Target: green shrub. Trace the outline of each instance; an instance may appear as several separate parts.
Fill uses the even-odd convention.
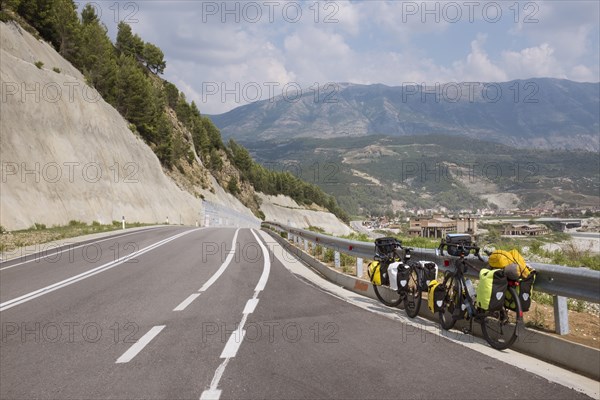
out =
[[[71,227],[78,227],[85,226],[88,225],[84,222],[76,220],[70,220],[68,225]]]
[[[549,294],[543,293],[535,290],[535,286],[531,296],[534,301],[540,304],[551,305],[553,305],[553,297]]]
[[[61,73],[61,71],[58,67],[54,67],[53,70],[55,73]]]
[[[323,261],[326,262],[333,262],[334,260],[334,250],[332,249],[327,248],[325,251]]]
[[[323,247],[321,245],[317,245],[314,250],[315,257],[316,256],[320,256],[323,252]]]
[[[33,64],[39,69],[43,69],[42,68],[44,64],[42,61],[38,61]]]
[[[584,312],[586,307],[586,303],[584,300],[574,299],[567,299],[567,306],[569,310],[572,310],[578,312]]]
[[[340,253],[340,264],[343,266],[352,266],[356,265],[356,257],[352,256],[342,253]]]

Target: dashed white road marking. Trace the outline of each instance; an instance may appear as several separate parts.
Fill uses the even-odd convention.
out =
[[[248,300],[243,311],[243,314],[249,314],[253,313],[259,301],[259,299],[255,298],[251,298],[253,299]]]
[[[133,359],[145,346],[165,328],[165,325],[161,325],[159,326],[155,326],[152,328],[134,344],[120,357],[117,359],[116,363],[127,363]]]
[[[192,294],[176,307],[172,310],[175,311],[182,311],[198,297],[199,297],[201,293],[194,293]]]
[[[251,232],[262,250],[264,263],[263,266],[263,271],[254,291],[254,296],[246,302],[243,312],[243,316],[237,329],[231,335],[221,354],[220,358],[225,358],[216,370],[209,389],[205,390],[201,395],[200,400],[206,400],[210,399],[217,400],[221,397],[221,392],[218,388],[219,383],[229,361],[235,357],[240,347],[246,332],[244,328],[248,315],[254,312],[259,300],[258,295],[265,288],[270,272],[271,263],[268,251],[266,247],[252,228]]]

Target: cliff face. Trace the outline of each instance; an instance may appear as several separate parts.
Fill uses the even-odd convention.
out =
[[[230,212],[246,221],[259,221],[237,198],[226,192],[206,169],[192,171],[203,184],[194,183],[179,176],[178,184],[166,174],[152,149],[129,129],[129,123],[92,88],[86,84],[84,76],[49,45],[37,39],[16,24],[0,22],[0,225],[9,230],[29,228],[34,224],[63,225],[72,220],[107,223],[125,217],[127,221],[152,223],[168,221],[190,225],[203,222],[203,199],[218,205],[222,213]],[[297,226],[309,226],[307,215],[312,216],[314,226],[323,218],[343,231],[348,228],[332,214],[300,209],[287,209],[291,219],[298,217]],[[269,199],[265,197],[263,205],[267,219],[275,217]]]
[[[158,159],[150,148],[130,131],[128,124],[113,107],[106,103],[95,90],[86,85],[84,77],[46,43],[38,40],[14,24],[0,23],[0,47],[1,120],[0,157],[2,168],[0,224],[8,229],[29,228],[33,223],[64,224],[70,220],[110,222],[125,217],[128,221],[163,222],[168,216],[172,222],[194,224],[199,216],[202,200],[179,188],[165,175]],[[219,201],[218,196],[210,196],[211,200]],[[40,69],[34,64],[44,62]],[[228,203],[236,202],[227,198]]]

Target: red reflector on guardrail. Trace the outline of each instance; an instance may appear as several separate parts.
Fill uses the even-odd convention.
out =
[[[450,263],[449,260],[444,260],[444,265],[445,267],[449,267]]]

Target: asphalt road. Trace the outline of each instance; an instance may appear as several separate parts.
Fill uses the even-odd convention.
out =
[[[350,221],[351,228],[358,232],[366,234],[369,237],[375,239],[381,237],[385,236],[384,235],[377,233],[375,233],[368,229],[362,225],[362,221]]]
[[[290,272],[272,252],[273,246],[257,232],[246,229],[215,228],[197,229],[170,227],[148,230],[91,243],[44,258],[34,257],[0,264],[0,322],[3,330],[0,351],[0,398],[5,399],[142,399],[188,399],[211,398],[275,399],[410,398],[443,399],[471,398],[484,399],[579,399],[587,396],[454,342],[407,327],[370,310],[355,305]]]

